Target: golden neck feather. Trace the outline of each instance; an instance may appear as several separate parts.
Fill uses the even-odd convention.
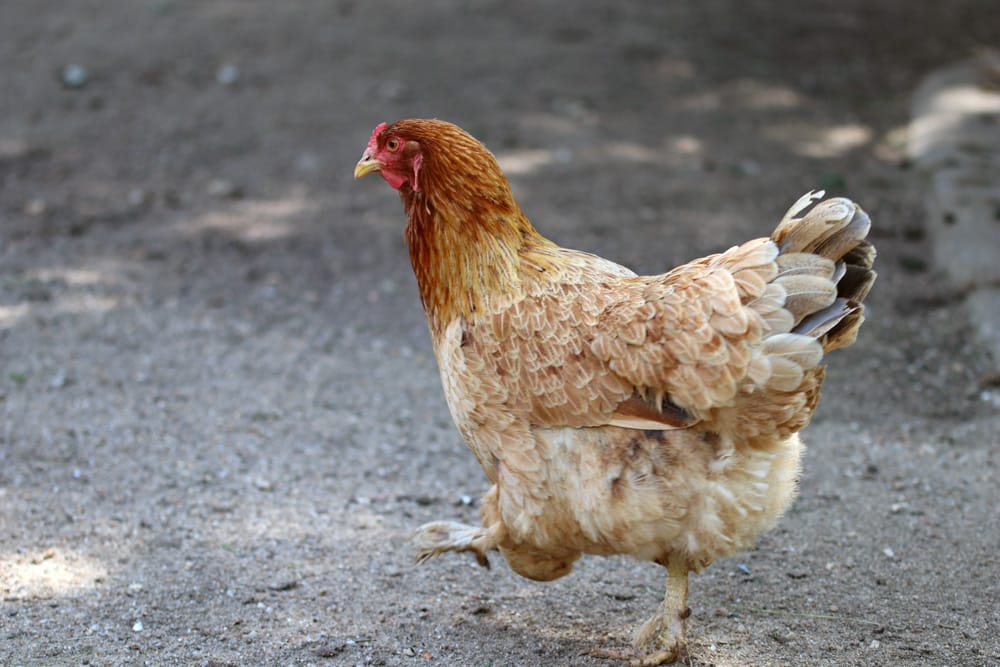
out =
[[[456,317],[473,318],[479,313],[485,313],[497,299],[516,298],[524,289],[522,255],[527,248],[553,245],[538,234],[511,196],[502,201],[474,199],[462,200],[442,198],[426,191],[418,193],[410,191],[402,195],[408,218],[405,235],[422,302],[433,332],[440,332]]]

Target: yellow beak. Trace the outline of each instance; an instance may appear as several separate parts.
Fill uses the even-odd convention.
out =
[[[384,165],[381,161],[374,159],[370,154],[365,153],[357,164],[354,170],[354,177],[357,179],[372,172],[379,171]]]

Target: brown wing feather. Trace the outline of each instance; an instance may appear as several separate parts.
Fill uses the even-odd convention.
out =
[[[795,395],[822,380],[814,370],[827,350],[850,343],[864,310],[859,303],[875,278],[866,242],[858,238],[867,228],[867,216],[848,200],[831,200],[817,205],[802,217],[783,220],[772,239],[756,239],[721,253],[690,262],[660,276],[637,276],[619,265],[592,255],[551,246],[532,250],[518,279],[519,292],[485,304],[473,319],[455,320],[462,327],[459,357],[449,367],[460,370],[458,398],[476,406],[468,413],[474,424],[495,425],[497,417],[514,417],[536,427],[582,427],[610,425],[641,429],[685,428],[701,420],[717,421],[728,408],[753,411],[755,403],[768,404],[766,392],[789,393],[782,401],[797,406]],[[807,254],[816,247],[832,249],[834,258]]]
[[[536,282],[524,297],[463,325],[462,350],[468,369],[476,374],[478,400],[527,416],[532,425],[549,427],[614,425],[648,429],[684,428],[698,421],[700,413],[730,403],[747,374],[752,346],[759,344],[764,328],[763,319],[746,305],[761,296],[775,271],[775,247],[762,239],[657,276],[638,277],[598,257],[568,251],[565,275]]]

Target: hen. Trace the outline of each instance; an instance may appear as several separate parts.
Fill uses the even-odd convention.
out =
[[[399,193],[408,219],[405,235],[452,418],[492,484],[483,498],[480,527],[445,521],[423,525],[415,535],[420,560],[448,551],[471,551],[484,566],[490,550],[499,550],[516,573],[542,582],[566,575],[581,554],[627,554],[664,565],[668,574],[663,606],[634,635],[633,664],[654,665],[677,659],[685,650],[687,578],[719,557],[750,547],[755,537],[775,524],[795,495],[802,448],[797,434],[809,421],[819,401],[823,353],[852,343],[863,320],[863,301],[875,279],[869,217],[853,202],[812,193],[799,199],[771,235],[692,262],[661,275],[643,276],[595,255],[563,248],[540,236],[517,204],[493,154],[464,130],[443,121],[412,119],[376,127],[354,173],[356,178],[377,171]]]

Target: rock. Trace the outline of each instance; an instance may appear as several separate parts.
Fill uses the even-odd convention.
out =
[[[38,217],[47,213],[49,209],[47,202],[41,198],[31,198],[25,202],[22,208],[23,212],[28,215],[34,217]]]
[[[232,182],[226,179],[217,178],[209,181],[206,187],[206,193],[214,197],[221,198],[238,199],[243,197],[244,193],[243,187]]]
[[[78,64],[68,64],[61,70],[60,79],[65,88],[72,89],[82,89],[88,82],[89,78],[89,74],[86,68]]]
[[[233,86],[239,82],[241,75],[239,67],[233,64],[224,64],[218,68],[215,75],[216,81],[220,84],[226,86]]]
[[[268,588],[273,591],[280,592],[292,590],[298,587],[299,584],[297,580],[293,579],[288,579],[275,582],[268,585]]]
[[[768,636],[780,644],[786,644],[796,638],[796,636],[794,632],[788,629],[775,629],[769,632]]]
[[[141,208],[147,206],[152,199],[149,192],[141,188],[133,188],[128,192],[127,201],[128,205],[133,208]]]

